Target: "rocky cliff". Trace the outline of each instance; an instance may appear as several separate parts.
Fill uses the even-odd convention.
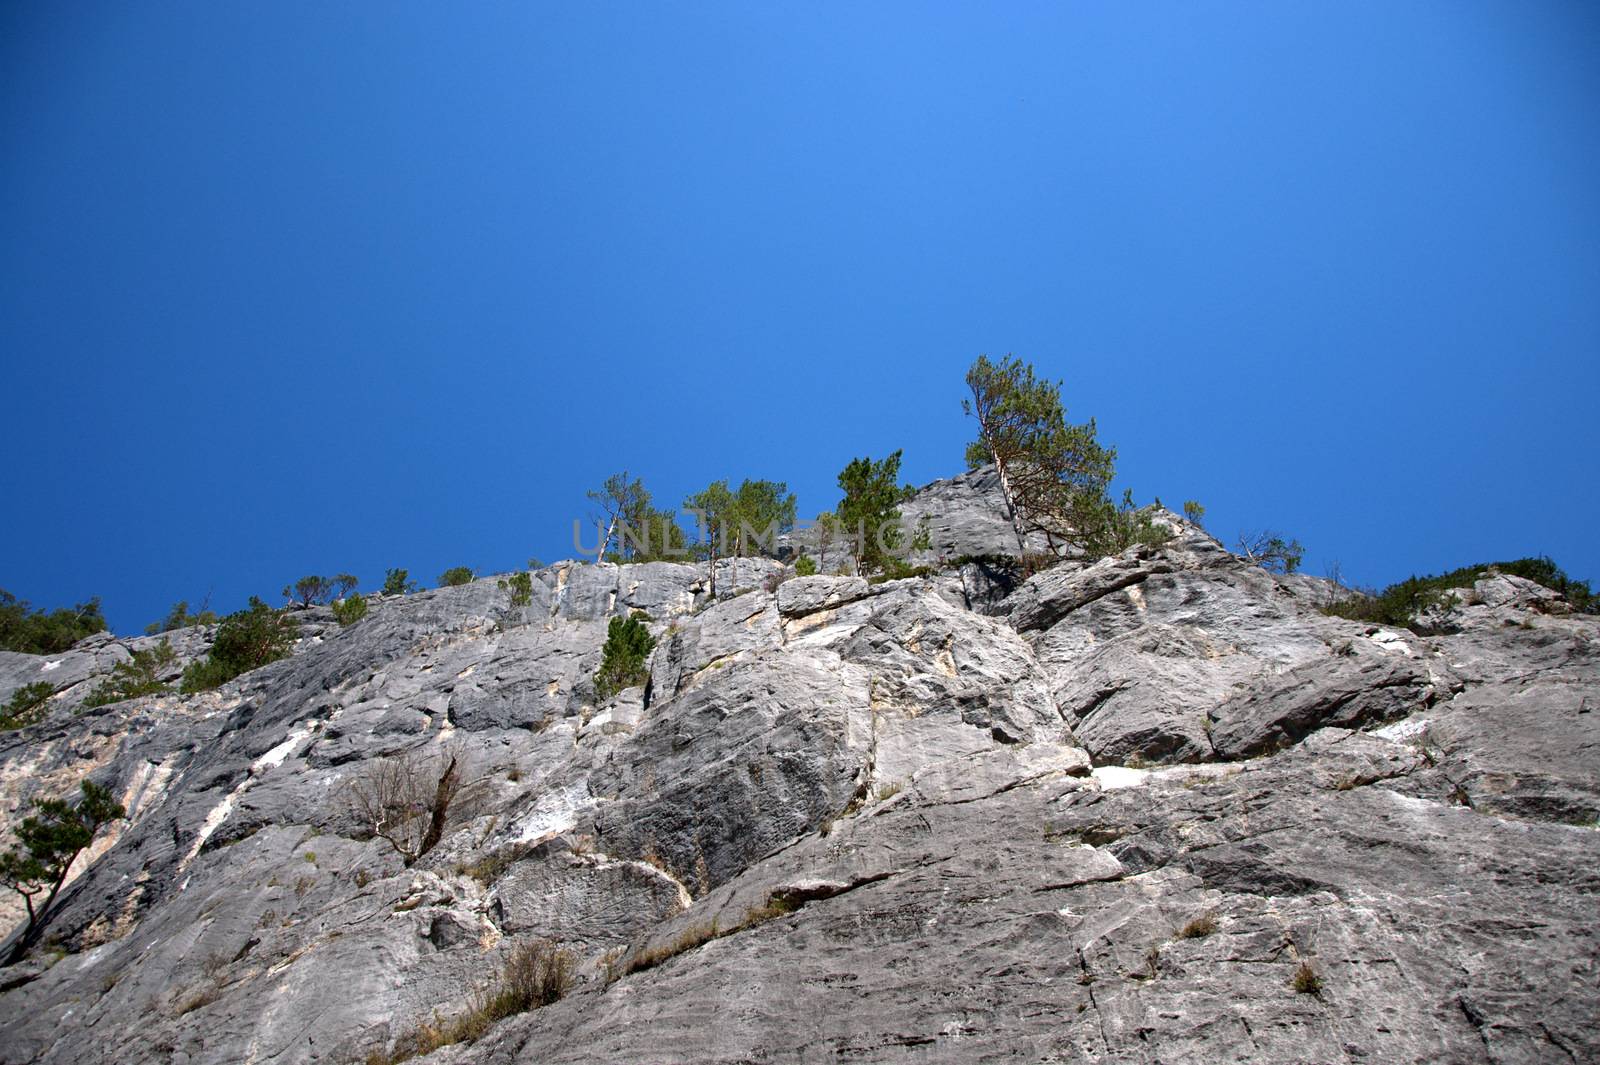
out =
[[[381,1062],[414,1047],[417,1027],[462,1015],[517,945],[545,941],[572,952],[577,973],[566,996],[434,1051],[427,1062],[1582,1062],[1600,1060],[1600,691],[1600,624],[1531,582],[1485,573],[1429,637],[1323,616],[1327,585],[1250,567],[1193,526],[1168,543],[1090,564],[1067,562],[1020,582],[975,563],[885,584],[838,576],[790,578],[777,562],[727,563],[708,602],[704,566],[563,564],[535,572],[532,604],[516,608],[494,580],[372,602],[368,617],[342,630],[324,608],[305,611],[297,653],[201,696],[158,695],[82,710],[92,682],[146,641],[97,638],[56,659],[0,655],[0,698],[43,675],[61,689],[45,722],[0,736],[0,813],[11,827],[29,796],[68,794],[85,774],[112,786],[129,811],[77,868],[43,948],[0,974],[0,1061],[64,1063]],[[448,750],[465,770],[439,844],[411,866],[360,817],[353,794],[374,765],[438,765]],[[657,638],[648,683],[600,702],[592,683],[608,618],[638,610]],[[920,501],[954,554],[1004,528],[973,479],[943,482]],[[174,672],[207,648],[208,630],[176,633]]]

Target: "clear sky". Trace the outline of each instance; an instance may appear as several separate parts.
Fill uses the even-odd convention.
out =
[[[1591,2],[1141,3],[214,4],[7,4],[0,8],[0,339],[4,403],[0,587],[48,607],[98,594],[118,631],[139,630],[180,597],[228,611],[307,572],[354,571],[372,589],[392,565],[430,582],[449,565],[493,571],[566,556],[585,490],[625,466],[669,504],[717,477],[787,479],[807,515],[836,503],[835,474],[850,457],[905,448],[905,476],[918,483],[959,472],[970,427],[959,409],[964,369],[978,353],[1015,353],[1062,380],[1070,418],[1095,417],[1138,498],[1201,499],[1219,535],[1264,525],[1302,539],[1312,574],[1338,559],[1347,578],[1372,584],[1497,557],[1548,552],[1577,577],[1600,578],[1596,400],[1600,361],[1600,5]]]

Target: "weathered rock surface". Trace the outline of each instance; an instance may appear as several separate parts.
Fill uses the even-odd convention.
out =
[[[723,562],[714,603],[703,565],[559,565],[536,573],[532,605],[515,609],[494,580],[372,602],[367,618],[345,630],[309,610],[295,655],[200,696],[159,695],[81,711],[82,695],[143,640],[96,639],[58,659],[0,655],[0,691],[48,672],[64,679],[46,721],[0,737],[0,817],[13,826],[30,796],[67,794],[86,773],[114,788],[131,811],[79,865],[41,951],[0,975],[0,1062],[358,1062],[433,1018],[460,1015],[514,945],[542,938],[564,944],[580,962],[570,995],[427,1058],[439,1062],[1485,1062],[1600,1061],[1600,831],[1600,624],[1528,581],[1488,576],[1421,635],[1322,616],[1326,587],[1246,566],[1197,529],[1164,546],[1019,578],[970,560],[934,576],[882,583],[818,575],[768,588],[775,562]],[[352,788],[383,757],[441,758],[448,750],[468,769],[439,846],[410,866],[356,815]],[[946,555],[979,554],[978,529],[1010,534],[979,474],[934,485],[921,501]],[[646,685],[598,702],[592,682],[608,618],[639,610],[658,639]],[[184,661],[204,653],[210,632],[190,629],[173,637]],[[1315,994],[1291,986],[1302,963],[1321,981]]]

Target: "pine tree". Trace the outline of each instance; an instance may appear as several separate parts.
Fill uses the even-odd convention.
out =
[[[868,457],[854,459],[838,474],[838,483],[845,496],[836,508],[837,521],[847,537],[855,537],[859,546],[857,554],[857,573],[884,569],[890,552],[897,548],[901,539],[899,504],[911,494],[911,489],[898,483],[902,452],[898,450],[884,459],[875,461]]]
[[[610,551],[613,538],[617,535],[619,524],[627,523],[633,529],[642,528],[649,505],[649,496],[639,478],[630,479],[626,470],[607,478],[600,489],[587,492],[588,497],[597,507],[599,512],[595,519],[597,526],[603,521],[606,527],[596,557],[597,561],[604,560]]]
[[[745,480],[734,495],[734,509],[728,526],[734,537],[734,554],[741,557],[754,557],[764,551],[771,554],[776,548],[776,536],[792,529],[796,521],[796,497],[788,492],[786,483],[766,480]]]
[[[1044,532],[1054,547],[1056,540],[1078,543],[1099,536],[1081,525],[1085,521],[1102,520],[1115,510],[1106,496],[1114,471],[1116,452],[1097,443],[1094,419],[1082,424],[1067,423],[1060,397],[1060,383],[1037,378],[1032,366],[1010,355],[996,364],[981,354],[965,376],[972,398],[962,400],[964,412],[978,421],[980,435],[966,449],[969,469],[991,462],[995,465],[1019,552],[1025,552],[1028,532]]]
[[[24,819],[15,831],[19,845],[0,855],[0,882],[23,896],[29,920],[3,964],[9,965],[20,961],[39,938],[73,862],[106,823],[124,817],[125,809],[114,800],[109,790],[88,780],[81,781],[81,798],[75,803],[57,799],[33,800],[34,813]]]
[[[696,514],[700,531],[705,538],[709,568],[709,593],[712,599],[716,598],[715,571],[720,552],[725,549],[730,523],[738,521],[736,500],[726,480],[715,481],[704,490],[684,499],[684,508]]]

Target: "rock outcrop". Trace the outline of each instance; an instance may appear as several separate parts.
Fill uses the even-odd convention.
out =
[[[1570,614],[1556,595],[1514,577],[1486,576],[1425,636],[1322,615],[1328,587],[1247,566],[1198,529],[1097,563],[1066,562],[1029,578],[962,558],[1007,529],[977,474],[934,485],[919,501],[949,567],[916,579],[790,578],[772,561],[725,563],[711,602],[703,565],[559,565],[536,572],[532,605],[514,608],[494,580],[372,602],[366,618],[346,629],[310,609],[294,655],[199,696],[158,695],[82,710],[94,681],[145,641],[99,637],[56,659],[0,655],[0,695],[45,676],[62,689],[43,723],[0,736],[0,815],[12,826],[30,797],[65,794],[86,774],[113,788],[130,812],[79,864],[41,949],[0,974],[0,1062],[356,1062],[390,1052],[419,1024],[460,1015],[515,945],[558,942],[578,960],[569,994],[426,1058],[441,1062],[1480,1062],[1600,1061],[1600,831],[1600,619]],[[466,770],[439,844],[410,865],[358,815],[354,794],[380,759],[434,766],[448,751]],[[657,638],[648,684],[600,702],[592,683],[608,618],[638,610]],[[173,633],[181,664],[204,653],[210,631]]]

